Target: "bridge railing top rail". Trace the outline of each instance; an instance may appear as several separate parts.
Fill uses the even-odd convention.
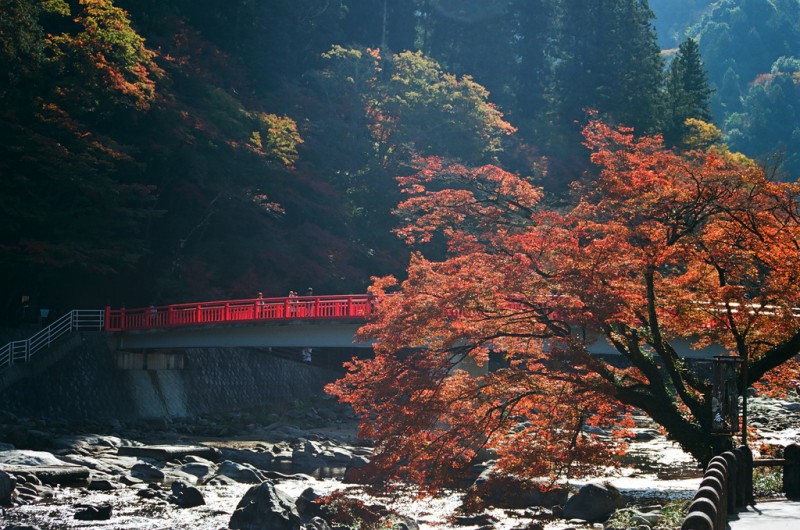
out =
[[[118,309],[106,308],[105,320],[106,330],[114,332],[132,330],[156,329],[195,325],[245,321],[276,321],[322,319],[363,319],[372,314],[374,307],[374,297],[366,294],[353,294],[351,295],[295,296],[272,298],[255,298],[178,304],[129,309],[125,308]]]

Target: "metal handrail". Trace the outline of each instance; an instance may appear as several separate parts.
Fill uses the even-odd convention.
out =
[[[103,330],[105,323],[105,312],[101,310],[72,310],[61,317],[29,338],[23,340],[13,341],[0,348],[0,370],[18,363],[28,363],[34,355],[42,350],[50,347],[53,343],[72,332],[84,330]]]
[[[366,294],[349,295],[299,296],[276,298],[259,298],[202,302],[130,309],[112,309],[108,306],[105,311],[105,330],[112,332],[131,330],[159,329],[172,327],[247,321],[277,321],[300,320],[341,319],[364,319],[374,312],[374,297]]]

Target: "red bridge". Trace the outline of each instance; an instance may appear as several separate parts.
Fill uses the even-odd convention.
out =
[[[130,309],[73,310],[62,316],[29,338],[0,345],[0,371],[15,364],[28,363],[38,352],[49,349],[56,342],[77,331],[106,331],[119,349],[126,348],[142,349],[227,346],[290,347],[341,347],[370,348],[372,343],[355,342],[354,337],[357,330],[374,309],[374,298],[366,294],[353,295],[297,296],[278,298],[259,298],[179,304]]]
[[[117,309],[105,308],[104,329],[111,332],[134,330],[159,329],[176,327],[251,321],[270,321],[283,322],[294,321],[358,319],[363,321],[373,310],[373,297],[365,294],[355,295],[300,296],[277,298],[260,298],[180,304],[132,309]]]

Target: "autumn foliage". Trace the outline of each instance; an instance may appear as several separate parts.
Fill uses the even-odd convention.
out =
[[[794,311],[800,296],[800,222],[797,185],[768,181],[757,165],[714,149],[679,154],[665,148],[660,137],[635,137],[631,130],[594,120],[584,129],[585,144],[599,173],[576,187],[570,206],[547,207],[542,192],[527,179],[493,166],[468,167],[437,158],[418,159],[415,174],[398,179],[407,197],[397,209],[406,222],[397,232],[410,243],[445,242],[446,257],[432,260],[417,250],[402,283],[391,277],[376,279],[371,289],[378,299],[379,314],[361,330],[361,338],[377,340],[374,359],[352,361],[347,375],[329,388],[361,416],[361,435],[375,440],[376,452],[370,471],[379,480],[405,480],[437,487],[468,469],[482,450],[496,455],[500,470],[522,477],[561,477],[609,464],[609,456],[624,449],[624,431],[630,406],[645,411],[691,454],[705,462],[718,447],[719,439],[710,435],[710,383],[701,372],[688,368],[681,348],[719,345],[745,361],[740,391],[795,356],[800,346],[800,327]],[[604,344],[620,355],[600,357],[589,353],[594,345]],[[609,427],[617,436],[598,436],[592,426]]]

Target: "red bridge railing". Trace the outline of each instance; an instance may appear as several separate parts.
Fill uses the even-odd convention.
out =
[[[130,309],[113,309],[107,306],[105,317],[105,331],[117,331],[167,328],[180,326],[249,321],[276,321],[322,319],[363,319],[373,312],[373,297],[364,294],[358,295],[301,296],[281,298],[260,298],[193,303]]]

